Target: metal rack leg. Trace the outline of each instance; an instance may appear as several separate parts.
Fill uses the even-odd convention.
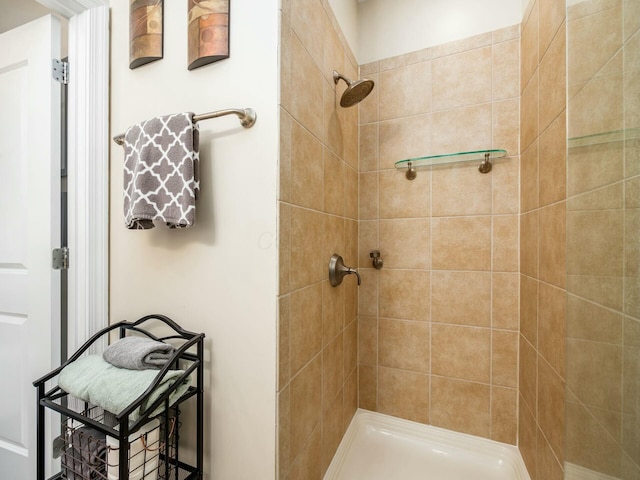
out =
[[[203,412],[204,408],[204,348],[203,341],[201,338],[197,345],[197,353],[199,361],[199,364],[197,368],[197,392],[196,396],[197,406],[197,459],[198,478],[202,480],[204,471],[203,458],[204,418]]]
[[[40,404],[40,400],[44,397],[44,382],[38,386],[37,423],[37,476],[37,480],[45,480],[45,408]]]

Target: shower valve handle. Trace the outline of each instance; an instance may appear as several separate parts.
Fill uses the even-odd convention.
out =
[[[337,254],[333,254],[329,262],[329,277],[331,286],[335,287],[341,284],[344,276],[351,274],[355,274],[357,277],[357,284],[360,285],[361,283],[361,278],[359,274],[356,269],[345,266],[343,260],[341,256]]]

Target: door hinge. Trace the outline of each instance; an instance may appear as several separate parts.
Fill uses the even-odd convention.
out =
[[[69,62],[63,61],[56,59],[52,59],[52,75],[55,80],[63,84],[68,84],[69,80]]]
[[[60,247],[62,248],[57,248],[52,251],[52,265],[53,269],[60,270],[65,270],[69,268],[69,247]]]

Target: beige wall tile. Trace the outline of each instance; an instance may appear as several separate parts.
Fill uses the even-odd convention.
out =
[[[482,436],[488,438],[490,434],[490,387],[486,385],[433,376],[431,382],[431,423],[436,426],[474,435]]]
[[[278,237],[279,271],[279,292],[281,295],[289,292],[290,286],[290,267],[291,245],[291,207],[285,203],[279,202],[279,211],[278,220],[279,224]]]
[[[547,130],[542,133],[539,138],[539,197],[540,205],[543,206],[562,200],[566,199],[566,113],[563,111],[556,119]]]
[[[358,222],[354,220],[345,219],[344,223],[345,233],[345,242],[343,258],[347,265],[353,266],[357,266],[358,260]],[[355,314],[346,320],[350,320],[349,321],[355,318]]]
[[[572,120],[569,124],[568,132],[569,138],[577,137],[622,129],[624,125],[623,92],[623,75],[610,75],[602,77],[595,78],[587,83],[569,102],[569,109],[572,113]]]
[[[520,331],[524,336],[533,346],[537,348],[538,343],[538,290],[539,282],[527,276],[521,275],[520,278]]]
[[[293,120],[289,114],[282,108],[280,108],[280,146],[279,169],[279,195],[278,200],[286,202],[291,202],[291,164],[292,160],[291,141],[291,133]]]
[[[278,303],[278,392],[288,384],[290,377],[290,348],[289,344],[290,340],[290,297],[287,296],[279,298]]]
[[[595,14],[608,9],[613,8],[622,4],[624,0],[593,0],[589,2],[581,2],[577,4],[570,5],[567,11],[567,16],[568,20],[575,20],[582,17]]]
[[[620,5],[600,12],[596,15],[587,16],[568,22],[568,47],[567,51],[568,61],[568,80],[570,84],[590,80],[609,60],[622,45],[622,31],[620,27],[622,20],[622,9]],[[589,55],[580,54],[585,48],[589,48]],[[593,42],[594,37],[598,39],[597,49]]]
[[[289,331],[290,345],[290,365],[291,377],[295,376],[309,361],[321,351],[322,347],[322,288],[320,283],[295,292],[290,295],[290,327]]]
[[[291,450],[290,423],[291,419],[290,412],[290,389],[288,386],[278,394],[278,470],[279,478],[285,478],[289,471],[291,463]]]
[[[523,153],[521,157],[521,194],[520,203],[522,212],[528,212],[539,207],[539,157],[538,140],[536,139]]]
[[[574,339],[567,339],[567,356],[573,360],[567,364],[567,385],[583,403],[597,407],[619,411],[622,406],[622,346]]]
[[[331,215],[323,215],[324,226],[323,249],[323,258],[328,265],[328,261],[334,253],[345,254],[345,222],[344,218]]]
[[[383,220],[379,221],[380,233],[380,249],[385,268],[400,268],[426,269],[430,268],[430,219],[398,219],[396,220]],[[368,254],[372,248],[361,251],[361,260],[371,267],[371,258]]]
[[[534,278],[538,278],[538,229],[538,210],[521,215],[520,224],[520,272]]]
[[[567,170],[567,189],[568,195],[574,195],[586,192],[599,187],[611,184],[624,178],[624,162],[625,152],[623,142],[614,142],[584,147],[572,147],[568,149]]]
[[[531,410],[536,411],[537,385],[537,366],[538,356],[535,350],[521,334],[519,345],[519,390],[522,398],[526,404],[526,408]],[[522,413],[523,407],[521,402],[520,410]],[[522,416],[521,423],[522,425]]]
[[[518,381],[518,356],[519,336],[517,331],[510,331],[494,330],[492,333],[492,339],[491,346],[492,350],[491,359],[491,381],[492,385],[497,385],[517,388]]]
[[[529,474],[533,480],[537,480],[536,471],[536,466],[537,448],[536,435],[537,431],[536,422],[528,406],[524,404],[522,395],[519,396],[519,417],[518,440],[518,447],[521,453]]]
[[[284,13],[280,15],[281,24],[280,27],[280,77],[280,105],[286,110],[291,111],[292,90],[291,85],[292,39],[294,35],[291,28],[288,14]]]
[[[379,73],[379,120],[383,120],[431,112],[431,63],[427,61],[385,71]],[[422,87],[417,89],[416,84]]]
[[[594,341],[598,341],[610,343],[620,343],[622,340],[622,332],[623,318],[621,313],[614,312],[601,306],[580,298],[574,295],[568,295],[566,312],[567,318],[567,337]]]
[[[517,330],[520,324],[520,315],[519,308],[520,290],[519,273],[492,273],[492,327],[502,329]]]
[[[340,158],[344,159],[346,150],[345,143],[346,128],[340,110],[339,102],[340,98],[332,82],[330,82],[323,78],[322,80],[323,102],[322,125],[323,123],[323,137],[321,137],[327,147]]]
[[[568,250],[567,267],[567,273],[572,274],[608,276],[619,276],[623,274],[624,223],[623,212],[618,210],[568,212],[567,221],[567,246]]]
[[[291,446],[291,459],[296,458],[309,437],[320,421],[322,397],[322,360],[320,356],[316,356],[314,360],[307,365],[305,369],[291,381],[290,390]]]
[[[343,418],[343,394],[341,390],[331,402],[329,406],[323,414],[321,429],[322,429],[322,445],[321,450],[322,476],[325,473],[340,443],[344,432],[343,427],[344,423]]]
[[[475,270],[486,271],[490,270],[491,256],[490,240],[491,232],[491,217],[449,217],[445,218],[432,218],[432,268],[437,269],[468,270]]]
[[[541,282],[539,282],[538,347],[540,353],[560,377],[564,378],[565,374],[565,366],[566,358],[565,354],[566,328],[566,291]]]
[[[359,169],[361,172],[374,171],[378,169],[378,123],[360,125],[359,136],[360,145],[359,156]]]
[[[379,272],[371,268],[360,268],[359,271],[362,280],[361,284],[358,288],[358,314],[366,316],[378,316],[379,292]],[[343,280],[343,286],[345,283]]]
[[[360,408],[372,411],[377,411],[377,393],[378,385],[377,366],[359,365],[358,368],[358,406]]]
[[[602,188],[574,196],[569,198],[567,202],[567,210],[574,211],[614,209],[622,209],[625,201],[624,198],[629,192],[629,188],[625,188],[625,192],[623,192],[623,183],[620,182],[615,184],[609,185]]]
[[[291,170],[296,173],[291,176],[291,200],[294,204],[322,211],[323,201],[323,186],[321,180],[323,173],[323,150],[322,145],[319,141],[297,122],[292,123],[292,147]]]
[[[344,371],[343,376],[346,380],[353,373],[357,374],[358,352],[358,325],[356,319],[346,326],[343,332],[343,349]]]
[[[538,428],[537,439],[537,461],[536,470],[539,478],[549,480],[563,480],[564,476],[563,468],[559,463],[550,446],[540,430]]]
[[[318,138],[322,138],[323,126],[323,105],[317,100],[323,98],[323,91],[324,79],[321,71],[310,55],[296,36],[292,34],[291,43],[291,86],[305,85],[305,88],[291,88],[290,95],[291,113],[293,117],[310,131]]]
[[[539,125],[540,131],[544,131],[549,124],[566,108],[566,41],[565,28],[560,28],[548,49],[542,58],[539,70],[540,103],[539,118]],[[549,0],[544,0],[545,2],[556,3]]]
[[[508,155],[519,155],[520,115],[519,106],[520,108],[519,97],[511,99],[493,103],[492,114],[493,115],[492,126],[493,131],[492,144],[493,148],[506,150]]]
[[[287,480],[320,480],[322,476],[321,451],[322,446],[321,439],[321,428],[318,424],[311,434],[307,442],[301,446],[302,450],[291,466],[290,474]]]
[[[521,26],[519,22],[515,24],[501,29],[495,30],[492,33],[492,42],[494,45],[503,42],[520,38],[520,32]]]
[[[640,229],[640,209],[626,209],[624,213],[625,232],[624,233],[624,268],[625,276],[633,282],[632,277],[638,277],[640,265],[640,244],[637,233]],[[633,301],[631,298],[628,299]]]
[[[344,312],[344,318],[345,326],[351,323],[356,320],[358,309],[358,291],[359,287],[356,282],[343,282],[345,293]]]
[[[324,175],[323,179],[324,187],[324,211],[333,214],[343,216],[345,205],[345,193],[344,189],[345,177],[345,167],[342,161],[332,153],[328,149],[324,148]]]
[[[623,97],[624,115],[624,127],[628,129],[640,127],[640,102],[638,98],[640,95],[640,70],[637,69],[632,71],[626,71],[624,75],[624,93]],[[640,63],[640,61],[636,59],[635,61],[636,65]]]
[[[607,277],[588,275],[573,275],[569,274],[567,278],[567,291],[612,309],[618,310],[622,310],[623,306],[623,277]]]
[[[492,39],[492,33],[490,32],[464,38],[463,39],[449,42],[433,47],[432,46],[431,53],[433,59],[458,53],[491,45]]]
[[[380,219],[403,218],[424,218],[429,216],[430,208],[430,172],[422,170],[415,180],[408,182],[403,173],[393,170],[380,171],[379,177],[380,187]]]
[[[326,15],[321,3],[317,1],[291,0],[291,24],[292,28],[306,49],[314,60],[317,65],[322,66],[324,61],[323,55]]]
[[[490,148],[492,141],[492,121],[491,104],[483,104],[432,113],[432,129],[431,146],[433,154],[443,154]],[[464,136],[459,134],[465,132]]]
[[[331,83],[333,83],[333,71],[335,70],[340,73],[344,73],[346,65],[346,62],[344,49],[338,34],[329,20],[324,22],[324,32],[323,39],[324,43],[323,47],[323,73],[326,79]]]
[[[323,409],[328,408],[337,394],[341,391],[344,380],[343,372],[344,368],[343,345],[343,338],[341,333],[331,341],[324,349],[322,353],[322,401]]]
[[[420,157],[428,155],[431,150],[431,114],[397,118],[379,123],[379,164],[381,169],[394,168],[395,162],[406,159]]]
[[[359,193],[358,178],[358,173],[351,168],[347,167],[345,169],[345,216],[352,219],[357,220],[358,218],[358,210],[359,204],[358,197]]]
[[[506,159],[499,164],[498,167],[493,169],[491,173],[492,181],[492,210],[494,215],[501,214],[514,214],[520,212],[520,159],[517,155]]]
[[[358,317],[358,363],[360,364],[376,366],[378,363],[378,321],[377,317]]]
[[[517,390],[508,388],[496,387],[491,387],[491,439],[497,441],[510,444],[515,445],[517,441]]]
[[[379,313],[381,317],[423,321],[429,321],[429,308],[430,298],[429,291],[430,281],[429,272],[416,270],[398,270],[385,269],[377,271],[380,280],[379,303]],[[411,292],[410,296],[406,292]]]
[[[485,383],[490,383],[491,333],[490,329],[452,325],[432,324],[432,339],[432,374]]]
[[[539,358],[538,365],[538,403],[537,408],[539,425],[554,452],[558,458],[564,458],[565,405],[564,391],[565,387],[564,383],[560,377],[549,366],[544,360]]]
[[[413,322],[381,318],[379,322],[379,345],[378,364],[383,367],[396,368],[429,374],[430,342],[429,324],[425,322]]]
[[[567,402],[567,434],[566,461],[582,465],[591,470],[602,472],[608,475],[619,477],[621,461],[621,450],[619,445],[584,407],[572,402]]]
[[[492,92],[491,45],[483,48],[467,51],[432,60],[432,107],[434,111],[484,103],[491,100]]]
[[[539,116],[539,89],[538,70],[536,70],[527,86],[525,87],[521,97],[520,120],[520,149],[524,152],[538,136],[539,132],[539,126],[538,122]]]
[[[387,368],[379,367],[378,390],[378,411],[387,414],[422,423],[429,423],[429,377],[425,374]]]
[[[356,368],[347,378],[344,385],[343,408],[343,433],[347,429],[358,407],[358,372]]]
[[[567,263],[566,230],[566,202],[562,202],[540,209],[539,228],[540,240],[538,243],[538,270],[540,275],[540,279],[562,288],[566,286]]]
[[[538,9],[539,1],[535,1],[532,9],[528,18],[522,27],[521,46],[520,87],[521,91],[525,90],[539,63],[539,16]]]
[[[363,220],[378,218],[378,172],[359,173],[359,184],[358,188],[359,194],[359,212],[358,219]]]
[[[553,0],[539,0],[539,57],[542,58],[558,32],[563,31],[562,26],[566,16],[566,8],[564,3]]]
[[[491,326],[491,272],[470,272],[432,271],[432,295],[431,310],[432,322],[487,327]]]
[[[331,287],[329,281],[322,281],[322,301],[323,335],[323,346],[325,346],[341,332],[343,328],[344,316],[344,289],[336,288]]]
[[[436,169],[432,170],[432,216],[461,216],[491,214],[492,181],[491,176],[479,174],[475,164],[467,164]]]
[[[344,108],[340,107],[339,114],[342,118],[343,130],[344,154],[343,158],[344,162],[355,170],[358,170],[358,152],[359,148],[358,133],[358,111],[354,108]]]
[[[358,104],[359,114],[359,121],[361,125],[373,122],[377,122],[379,118],[378,114],[379,98],[379,77],[378,73],[362,73],[361,69],[361,77],[369,79],[374,82],[374,88],[366,99],[365,99]]]
[[[431,49],[427,48],[404,54],[384,59],[378,62],[380,72],[388,70],[395,69],[417,63],[421,63],[431,59],[432,56]]]
[[[515,39],[501,43],[494,44],[492,47],[492,97],[494,101],[518,97],[520,92],[519,64],[520,42],[520,38]]]
[[[493,244],[493,271],[504,272],[517,272],[519,267],[519,255],[518,251],[519,243],[519,219],[517,215],[494,216],[493,219],[493,230],[492,234]]]
[[[366,268],[371,267],[371,258],[368,253],[372,250],[379,250],[378,230],[379,222],[376,220],[364,220],[359,222],[359,249],[358,266],[361,268]]]

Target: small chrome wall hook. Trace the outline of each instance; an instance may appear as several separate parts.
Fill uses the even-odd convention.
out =
[[[372,264],[374,268],[380,270],[383,266],[383,261],[380,256],[380,251],[378,250],[374,250],[370,252],[370,256],[372,259]]]
[[[329,277],[331,286],[335,287],[341,284],[342,280],[345,275],[354,274],[357,276],[357,284],[360,285],[361,283],[361,279],[359,274],[356,269],[345,266],[343,260],[341,256],[337,254],[333,254],[329,262]]]

